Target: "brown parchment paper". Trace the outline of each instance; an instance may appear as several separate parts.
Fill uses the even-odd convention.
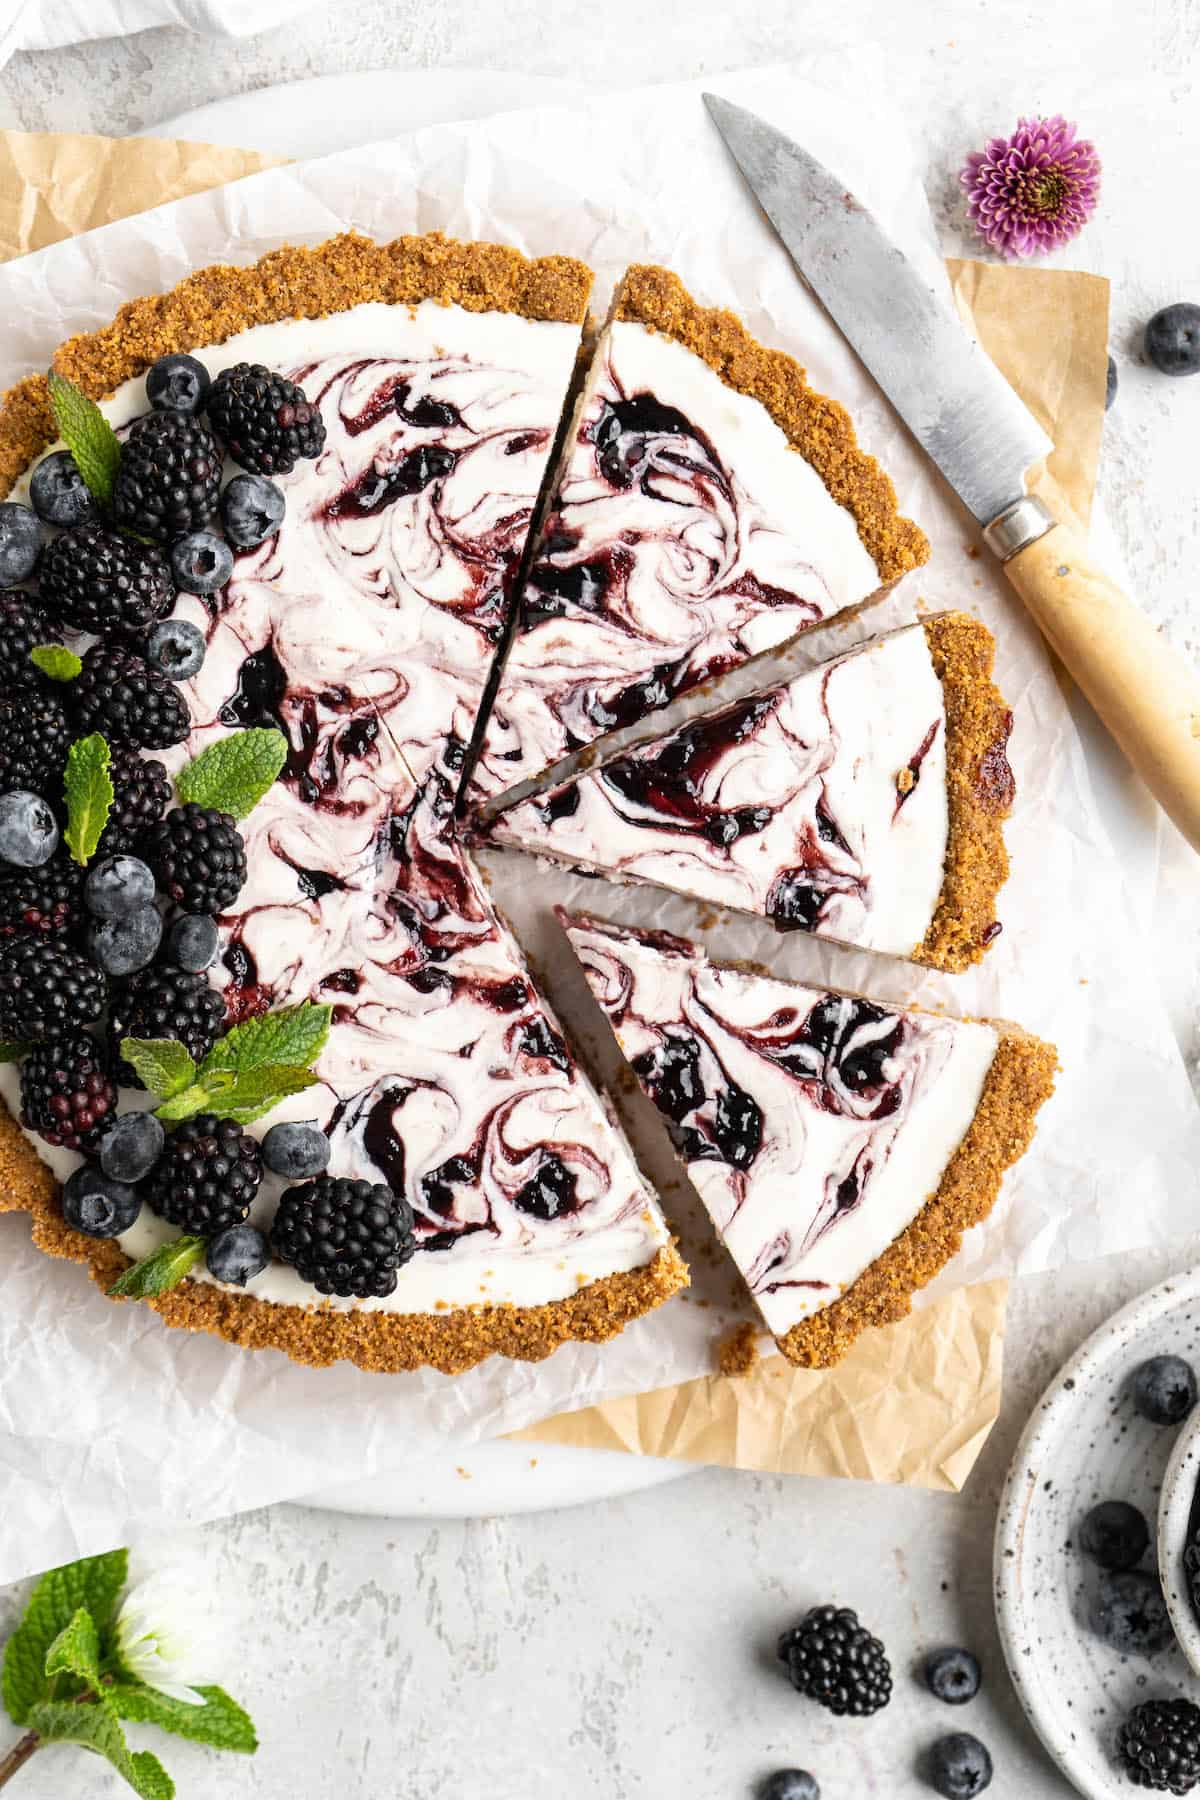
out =
[[[955,1291],[897,1325],[866,1335],[838,1369],[798,1371],[773,1354],[739,1380],[715,1375],[552,1418],[518,1435],[525,1440],[613,1450],[774,1472],[843,1477],[960,1490],[999,1412],[1007,1283],[998,1281]],[[1056,449],[1038,480],[1039,491],[1085,526],[1090,514],[1103,415],[1107,345],[1108,283],[1092,275],[956,261],[948,264],[956,303],[986,348],[1054,440]],[[0,261],[31,252],[66,237],[270,167],[280,159],[245,150],[173,141],[0,131]],[[714,1368],[719,1348],[714,1324]]]

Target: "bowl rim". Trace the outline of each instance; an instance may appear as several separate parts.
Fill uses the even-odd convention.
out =
[[[1200,1619],[1192,1603],[1182,1565],[1183,1552],[1187,1542],[1190,1519],[1200,1491],[1200,1403],[1179,1428],[1163,1480],[1157,1513],[1156,1546],[1159,1579],[1172,1625],[1185,1658],[1194,1674],[1200,1675]]]

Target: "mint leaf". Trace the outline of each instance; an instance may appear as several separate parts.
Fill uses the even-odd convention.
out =
[[[274,784],[288,756],[288,743],[283,733],[276,729],[252,728],[223,737],[199,753],[176,777],[176,789],[181,799],[225,812],[237,819],[244,818]]]
[[[0,1064],[18,1061],[27,1055],[32,1046],[28,1043],[19,1041],[0,1041]]]
[[[70,382],[52,370],[48,377],[51,406],[59,432],[90,492],[105,508],[110,504],[120,455],[120,443],[112,427],[96,403]]]
[[[205,1111],[221,1112],[221,1099],[235,1085],[236,1077],[233,1071],[214,1071],[206,1077],[200,1075],[156,1108],[156,1117],[167,1123],[178,1122]]]
[[[157,1296],[170,1290],[183,1280],[205,1251],[205,1240],[197,1236],[185,1235],[166,1244],[126,1270],[108,1290],[110,1296],[140,1299]]]
[[[82,660],[75,652],[60,644],[37,645],[30,653],[30,659],[39,670],[51,679],[60,682],[67,682],[76,678],[82,670]]]
[[[140,1684],[118,1683],[105,1690],[106,1699],[123,1719],[152,1725],[186,1739],[228,1751],[251,1754],[258,1748],[257,1734],[249,1715],[219,1687],[199,1687],[195,1690],[204,1696],[204,1706],[196,1706],[172,1699],[158,1691]]]
[[[319,1077],[310,1070],[283,1064],[267,1064],[258,1069],[245,1071],[237,1075],[234,1086],[213,1105],[218,1114],[242,1125],[251,1123],[267,1114],[284,1098],[304,1091],[317,1084]]]
[[[45,1662],[45,1673],[49,1678],[61,1673],[74,1675],[91,1687],[97,1687],[100,1681],[100,1647],[97,1629],[90,1612],[84,1607],[80,1607],[50,1645]]]
[[[132,1067],[150,1092],[167,1099],[187,1088],[195,1079],[197,1066],[186,1048],[176,1040],[125,1038],[120,1045],[120,1054]]]
[[[72,1743],[82,1745],[104,1756],[143,1800],[174,1800],[174,1784],[157,1758],[148,1752],[130,1753],[117,1712],[102,1700],[92,1704],[75,1704],[68,1702],[41,1702],[31,1709],[27,1725],[45,1742]]]
[[[16,1725],[27,1725],[30,1708],[50,1692],[45,1663],[52,1645],[80,1608],[86,1608],[100,1632],[109,1624],[128,1573],[128,1552],[122,1548],[102,1555],[86,1558],[46,1572],[35,1585],[22,1620],[6,1645],[0,1691],[5,1708]]]
[[[306,1067],[314,1063],[327,1042],[332,1013],[332,1006],[304,1001],[292,1007],[280,1009],[248,1020],[232,1029],[216,1043],[201,1065],[201,1078],[214,1069],[226,1068],[243,1071],[270,1065],[285,1065],[295,1068]]]
[[[110,756],[108,743],[99,733],[72,742],[68,753],[64,778],[64,792],[68,813],[68,821],[64,834],[64,840],[74,860],[81,866],[86,864],[95,851],[114,800],[114,792],[109,772]]]

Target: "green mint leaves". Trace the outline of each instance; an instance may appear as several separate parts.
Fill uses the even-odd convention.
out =
[[[73,1701],[53,1701],[40,1703],[32,1709],[28,1724],[43,1743],[69,1743],[82,1745],[104,1756],[142,1800],[174,1800],[175,1785],[157,1758],[148,1752],[130,1752],[118,1716],[102,1696],[92,1704],[80,1704]]]
[[[327,1041],[332,1008],[303,1001],[298,1005],[254,1018],[234,1028],[216,1043],[199,1066],[176,1040],[125,1040],[120,1051],[151,1092],[161,1097],[156,1116],[171,1124],[208,1110],[243,1125],[256,1121],[287,1096],[304,1091],[318,1081],[311,1068]]]
[[[64,795],[69,816],[63,838],[73,859],[82,867],[95,852],[114,800],[114,792],[110,775],[110,753],[107,741],[98,733],[72,742],[68,753],[64,777]]]
[[[101,505],[107,507],[111,501],[120,453],[119,441],[112,427],[98,406],[71,382],[51,370],[48,379],[51,405],[58,430],[88,489]]]
[[[103,1636],[115,1615],[117,1601],[128,1574],[128,1553],[122,1549],[79,1561],[45,1573],[34,1588],[20,1624],[6,1645],[0,1684],[0,1699],[15,1724],[27,1726],[32,1707],[52,1694],[52,1679],[47,1673],[47,1660],[53,1647],[72,1624],[81,1608],[86,1610]]]
[[[83,1606],[76,1610],[69,1622],[52,1642],[45,1659],[45,1674],[49,1677],[62,1673],[73,1676],[92,1687],[98,1686],[101,1678],[99,1637],[96,1625],[89,1611]]]
[[[172,1289],[182,1281],[205,1252],[207,1242],[199,1236],[184,1235],[161,1246],[157,1251],[126,1269],[108,1290],[110,1297],[138,1299],[155,1297]]]
[[[317,1059],[327,1042],[332,1014],[332,1007],[306,1001],[247,1020],[232,1029],[215,1044],[205,1061],[205,1068],[227,1068],[240,1072],[258,1069],[270,1064],[309,1065]]]
[[[204,1696],[204,1705],[200,1707],[173,1699],[155,1690],[140,1685],[118,1682],[108,1689],[107,1698],[121,1718],[157,1726],[183,1738],[219,1749],[250,1755],[258,1748],[257,1734],[249,1715],[219,1687],[200,1687],[195,1690]]]
[[[196,1075],[196,1064],[184,1046],[175,1039],[147,1040],[128,1038],[121,1042],[120,1054],[132,1067],[148,1090],[168,1100],[191,1085]]]
[[[57,682],[68,682],[74,680],[82,670],[82,660],[75,652],[60,644],[37,645],[30,653],[30,659],[39,670],[49,678]]]
[[[244,818],[273,785],[286,761],[288,746],[284,733],[275,729],[252,728],[230,734],[203,749],[178,775],[175,786],[182,801],[189,801],[230,814],[236,819]]]

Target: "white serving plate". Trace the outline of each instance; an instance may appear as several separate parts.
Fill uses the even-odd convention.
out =
[[[1200,1512],[1200,1405],[1178,1432],[1163,1482],[1157,1519],[1157,1548],[1159,1569],[1167,1605],[1180,1646],[1194,1673],[1200,1675],[1200,1622],[1189,1592],[1183,1557],[1193,1529],[1193,1520]]]
[[[1082,1615],[1095,1567],[1071,1545],[1082,1516],[1101,1499],[1126,1499],[1141,1508],[1153,1530],[1165,1470],[1178,1434],[1139,1418],[1127,1390],[1134,1368],[1149,1357],[1170,1352],[1200,1362],[1200,1268],[1173,1278],[1127,1305],[1096,1332],[1062,1368],[1035,1408],[1015,1454],[1001,1500],[995,1544],[995,1585],[999,1629],[1009,1672],[1029,1719],[1062,1772],[1090,1800],[1127,1800],[1133,1790],[1111,1757],[1116,1725],[1134,1705],[1149,1698],[1181,1696],[1200,1701],[1200,1688],[1177,1645],[1151,1660],[1121,1658],[1088,1632]]]

